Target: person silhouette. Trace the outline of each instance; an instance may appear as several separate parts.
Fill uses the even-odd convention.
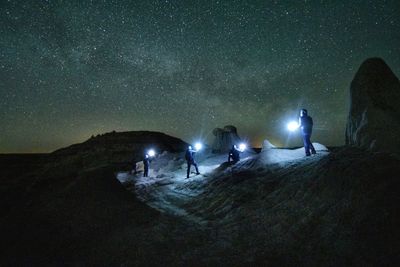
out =
[[[231,161],[231,158],[234,164],[238,162],[240,159],[240,152],[241,152],[237,146],[235,145],[234,144],[229,152],[228,159],[228,163],[232,162]]]
[[[315,148],[311,142],[311,137],[312,133],[313,123],[312,117],[308,116],[308,111],[305,109],[301,109],[300,113],[299,122],[299,126],[301,130],[304,145],[305,151],[306,156],[310,156],[312,154],[316,154]]]
[[[144,177],[148,177],[150,163],[151,161],[150,156],[147,154],[146,154],[143,160],[144,168],[143,178]]]
[[[197,163],[196,162],[194,158],[194,154],[198,151],[192,149],[192,146],[188,146],[188,147],[185,154],[185,158],[187,162],[187,178],[189,178],[191,165],[193,165],[195,167],[196,171],[196,175],[198,175],[200,174]]]

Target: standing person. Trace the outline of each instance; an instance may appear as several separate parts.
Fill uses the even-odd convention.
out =
[[[312,144],[310,139],[312,134],[313,122],[312,118],[308,115],[308,113],[306,109],[301,109],[300,113],[299,124],[299,125],[301,129],[305,151],[306,156],[310,156],[312,152],[312,154],[316,154],[315,148]]]
[[[240,151],[236,145],[233,145],[230,151],[229,152],[228,158],[228,162],[229,164],[231,160],[231,158],[234,164],[238,162],[240,159]]]
[[[189,178],[190,171],[191,165],[195,166],[196,171],[196,175],[199,175],[200,173],[198,169],[198,166],[194,158],[194,154],[198,151],[192,149],[192,146],[188,146],[188,150],[187,148],[185,155],[185,158],[187,162],[187,178]]]
[[[144,177],[148,177],[149,167],[151,160],[149,155],[147,154],[146,154],[143,160],[144,168],[143,178]]]

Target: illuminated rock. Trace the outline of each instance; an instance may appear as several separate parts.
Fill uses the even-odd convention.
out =
[[[237,128],[231,125],[227,125],[229,126],[225,126],[222,130],[221,128],[216,128],[213,130],[213,134],[215,137],[214,141],[212,145],[212,149],[213,153],[222,153],[227,152],[231,149],[232,145],[239,143],[241,140],[237,133]]]
[[[265,139],[263,142],[262,149],[262,151],[265,151],[269,149],[276,148],[276,146],[272,144],[269,140]]]

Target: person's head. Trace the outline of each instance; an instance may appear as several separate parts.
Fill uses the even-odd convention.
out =
[[[150,157],[149,156],[147,153],[145,156],[146,159]]]
[[[192,150],[192,146],[190,144],[188,147],[189,150]]]
[[[301,117],[306,116],[307,116],[308,113],[306,109],[301,109],[300,111],[300,115]]]
[[[237,145],[236,144],[232,147],[235,149],[238,149]]]

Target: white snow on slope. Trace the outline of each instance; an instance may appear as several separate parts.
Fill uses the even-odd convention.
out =
[[[251,152],[246,152],[241,154],[241,161],[234,165],[227,164],[227,154],[213,154],[209,151],[205,151],[197,155],[197,160],[201,174],[195,175],[195,170],[192,165],[190,178],[186,180],[186,162],[184,159],[184,153],[174,154],[165,152],[157,156],[151,163],[149,177],[142,177],[143,173],[143,165],[140,161],[137,166],[138,173],[136,175],[126,172],[121,172],[117,174],[117,179],[121,182],[134,190],[138,198],[150,206],[160,211],[179,216],[185,216],[190,219],[199,223],[203,222],[203,220],[187,213],[184,207],[187,202],[202,193],[210,181],[239,172],[255,172],[261,168],[268,169],[269,167],[278,165],[283,168],[292,164],[296,161],[313,161],[318,160],[330,153],[325,146],[317,143],[313,143],[316,150],[317,154],[310,157],[305,157],[304,148],[294,149],[286,149],[272,148],[264,150],[258,154]]]

